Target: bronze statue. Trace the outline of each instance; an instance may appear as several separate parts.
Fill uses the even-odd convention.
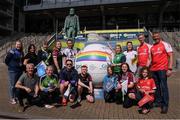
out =
[[[77,34],[80,30],[79,23],[79,19],[77,15],[75,15],[75,11],[74,8],[71,8],[69,12],[69,15],[67,16],[66,17],[64,25],[64,29],[63,29],[67,38],[71,38],[74,39],[77,35]]]

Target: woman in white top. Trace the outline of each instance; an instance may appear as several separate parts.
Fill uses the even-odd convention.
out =
[[[133,51],[133,45],[131,41],[128,41],[126,45],[127,46],[127,50],[123,52],[125,53],[124,54],[126,57],[126,64],[127,62],[129,66],[131,71],[134,73],[136,72],[137,68],[137,53],[134,49]]]

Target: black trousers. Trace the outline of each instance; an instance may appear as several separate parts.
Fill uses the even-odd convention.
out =
[[[106,91],[104,91],[104,98],[105,102],[114,102],[115,100],[115,90],[114,89],[108,92]]]
[[[16,91],[16,95],[18,99],[20,106],[24,106],[23,99],[27,99],[27,102],[31,105],[37,104],[36,105],[40,102],[39,101],[38,97],[35,98],[33,97],[34,93],[27,93],[25,90],[17,88]]]
[[[136,100],[139,102],[144,96],[140,91],[136,90]],[[150,102],[145,104],[140,108],[143,108],[150,109],[151,107],[150,103],[151,104]]]
[[[124,102],[122,99],[123,96],[121,91],[117,92],[115,94],[116,103],[118,104],[122,104],[124,108],[128,108],[132,106],[133,106],[134,102],[134,100],[128,97],[128,93],[129,94],[128,92],[125,96],[124,94]]]
[[[59,89],[55,89],[54,91],[50,92],[48,92],[40,91],[40,95],[41,103],[44,104],[51,104],[59,101]]]

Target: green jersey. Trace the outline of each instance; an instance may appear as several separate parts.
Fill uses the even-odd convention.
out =
[[[57,79],[56,75],[52,75],[51,77],[44,75],[46,76],[42,76],[40,80],[40,83],[42,87],[47,88],[53,88],[57,87],[58,83],[58,79]]]
[[[119,54],[115,54],[113,61],[113,64],[117,64],[122,63],[126,61],[126,58],[124,54],[122,53],[117,53]],[[117,73],[119,73],[121,70],[120,66],[115,66],[114,68],[114,72]]]

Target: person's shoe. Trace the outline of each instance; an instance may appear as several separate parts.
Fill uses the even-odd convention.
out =
[[[168,107],[162,107],[161,110],[161,114],[167,114],[168,111]]]
[[[24,112],[24,106],[19,105],[18,108],[18,112]]]
[[[17,103],[15,99],[11,99],[10,102],[10,104],[15,105]]]
[[[81,98],[80,95],[77,99],[77,102],[80,103],[81,102]]]
[[[55,106],[51,105],[46,104],[45,107],[45,108],[50,109],[54,107]]]
[[[62,98],[62,105],[65,106],[67,105],[67,100],[64,98]]]

